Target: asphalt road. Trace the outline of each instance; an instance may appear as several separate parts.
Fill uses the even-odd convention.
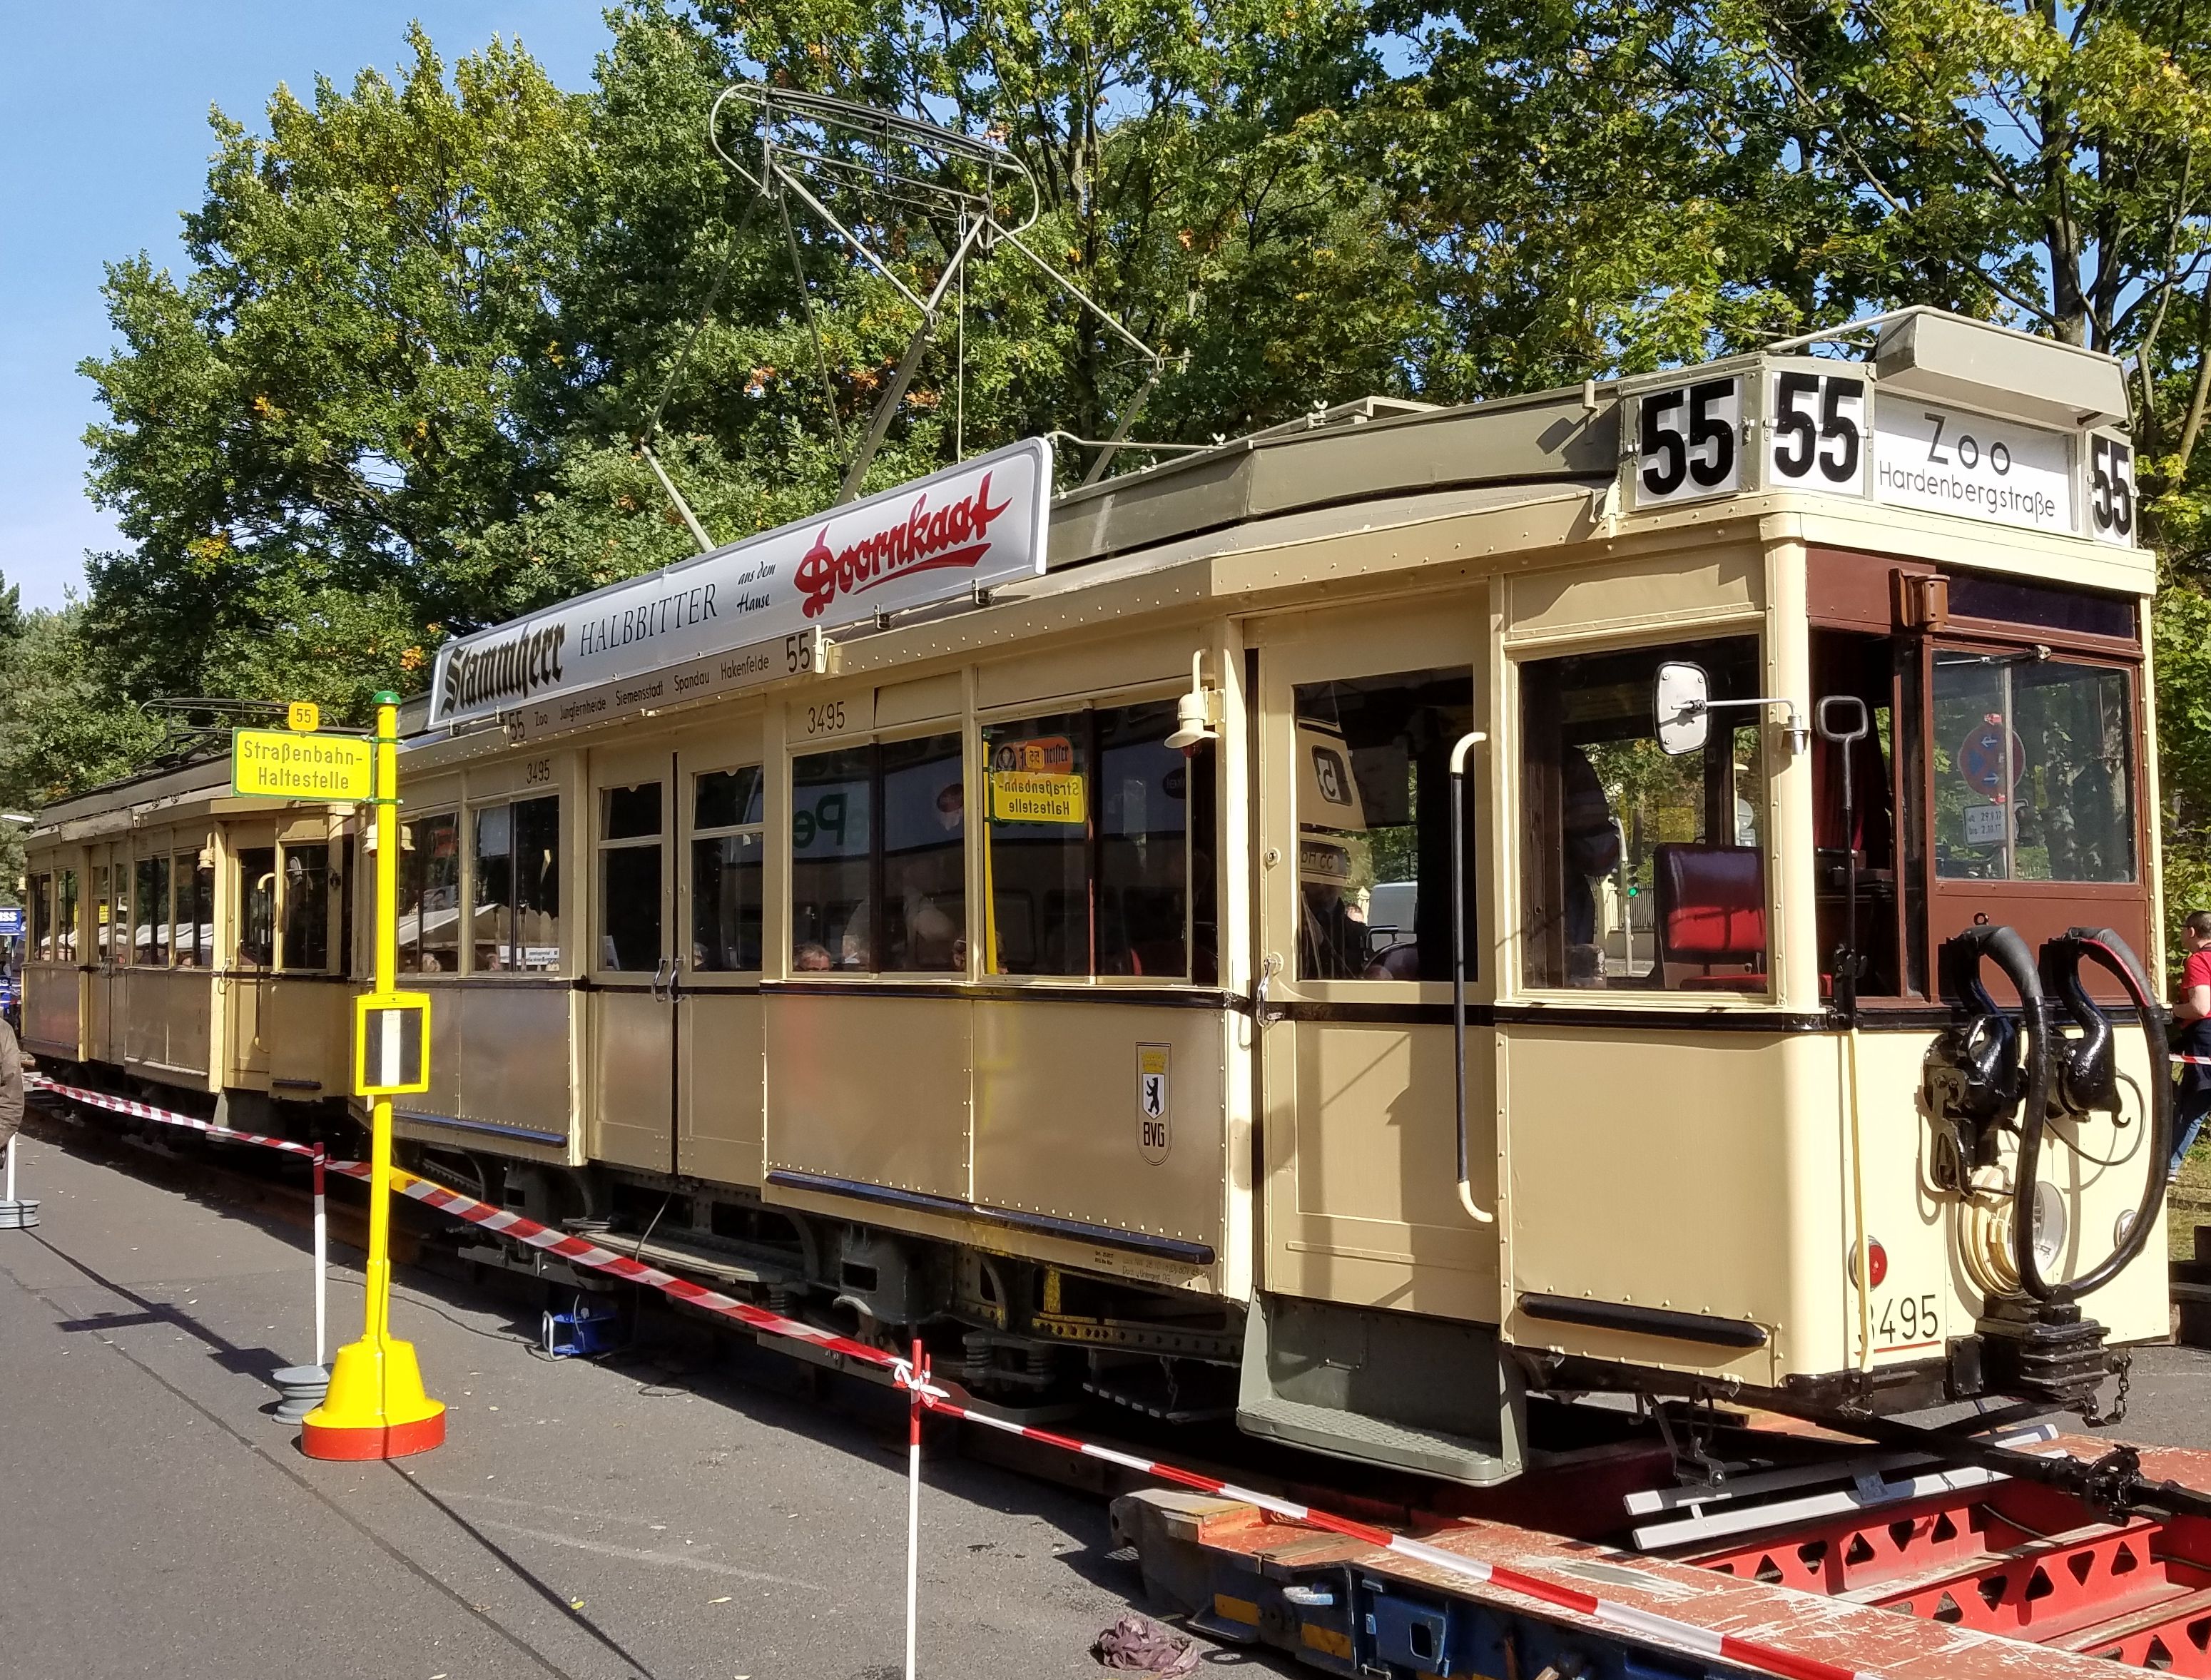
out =
[[[306,1675],[384,1680],[763,1680],[783,1676],[887,1680],[903,1672],[905,1443],[893,1417],[875,1429],[721,1370],[655,1364],[649,1352],[598,1364],[534,1356],[539,1329],[436,1278],[408,1275],[396,1294],[395,1330],[416,1342],[430,1391],[451,1408],[447,1445],[401,1464],[355,1466],[307,1461],[275,1418],[268,1372],[312,1353],[305,1234],[143,1182],[116,1169],[25,1139],[22,1192],[43,1201],[40,1227],[0,1233],[0,1665],[9,1680],[261,1680]],[[1099,1675],[1087,1647],[1140,1591],[1133,1565],[1110,1557],[1103,1505],[983,1465],[948,1458],[931,1463],[924,1495],[919,1648],[924,1676]],[[334,1341],[359,1333],[359,1273],[341,1264],[332,1274]]]

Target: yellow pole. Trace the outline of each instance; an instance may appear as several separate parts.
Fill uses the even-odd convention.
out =
[[[445,1407],[426,1395],[413,1345],[390,1336],[390,1248],[392,1104],[388,1095],[373,1099],[368,1245],[363,1336],[337,1351],[326,1400],[304,1420],[300,1448],[310,1458],[352,1460],[391,1459],[433,1449],[445,1439]],[[373,811],[375,889],[373,988],[379,995],[397,990],[399,831],[397,695],[386,692],[377,696]]]

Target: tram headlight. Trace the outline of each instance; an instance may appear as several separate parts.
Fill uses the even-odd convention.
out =
[[[2045,1275],[2054,1267],[2065,1250],[2069,1223],[2064,1196],[2053,1183],[2039,1180],[2035,1186],[2032,1200],[2032,1242],[2038,1265]]]

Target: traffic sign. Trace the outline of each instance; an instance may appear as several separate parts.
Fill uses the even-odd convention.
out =
[[[313,702],[294,701],[288,704],[288,727],[296,733],[312,734],[319,728],[319,707]]]
[[[305,735],[278,730],[237,729],[233,731],[233,790],[240,795],[294,799],[305,798],[354,801],[369,800],[373,789],[374,750],[368,740],[333,734]]]
[[[2000,720],[1988,719],[1970,728],[1957,750],[1956,770],[1969,786],[1994,799],[2008,792],[2005,777],[2006,732]],[[2009,734],[2011,781],[2015,783],[2026,770],[2026,757],[2022,742],[2014,730]]]

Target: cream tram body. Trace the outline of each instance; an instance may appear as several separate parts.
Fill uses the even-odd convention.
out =
[[[1937,1179],[1923,1079],[1947,1009],[1935,986],[1940,942],[1983,915],[2039,939],[2075,922],[2117,928],[2158,972],[2146,551],[2110,538],[2124,452],[2113,365],[2004,334],[1987,384],[1922,316],[1920,350],[1873,366],[1781,355],[1449,412],[1340,414],[1058,498],[1042,576],[833,636],[828,668],[693,702],[640,680],[578,707],[524,705],[501,727],[419,734],[404,753],[407,984],[435,993],[433,1090],[402,1108],[402,1135],[553,1217],[612,1218],[666,1259],[783,1290],[883,1334],[931,1317],[968,1325],[970,1381],[1008,1393],[1078,1356],[1099,1391],[1148,1405],[1161,1358],[1213,1368],[1245,1427],[1346,1455],[1488,1482],[1519,1468],[1529,1388],[1736,1389],[1897,1408],[1957,1389],[1988,1287],[1965,1257],[1980,1218]],[[2122,1115],[2059,1125],[2044,1167],[2063,1205],[2051,1270],[2080,1274],[2107,1254],[2147,1173],[2139,1040],[2121,1030]],[[1864,979],[1855,1032],[1831,1006],[1839,917],[1834,746],[1790,736],[1833,692],[1859,694],[1879,724],[1858,769]],[[2064,497],[2062,529],[1927,506],[1929,474],[1884,497],[1922,414]],[[92,971],[33,958],[33,1047],[167,1077],[125,1044]],[[1469,1216],[1456,1184],[1446,797],[1449,750],[1468,732],[1466,1073]],[[1691,760],[1656,750],[1650,684],[1665,660],[1699,663],[1729,710]],[[2161,1216],[2145,1256],[2083,1303],[2117,1344],[2166,1333]],[[100,848],[65,810],[33,837],[33,879],[92,868]],[[1996,715],[2016,736],[2007,798],[1952,734]],[[1214,735],[1185,755],[1164,746],[1196,664]],[[208,1081],[254,1082],[234,1047],[209,1053]],[[218,874],[218,920],[240,903],[235,873]]]

